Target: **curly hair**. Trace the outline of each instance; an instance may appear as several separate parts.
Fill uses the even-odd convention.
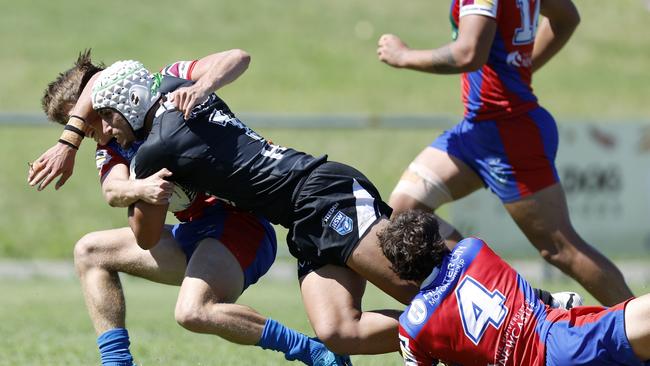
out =
[[[103,63],[94,66],[91,60],[91,49],[87,49],[80,53],[73,67],[63,72],[52,82],[47,87],[41,100],[42,107],[48,119],[54,122],[65,125],[68,119],[68,110],[75,104],[84,88],[92,76],[98,72],[102,71],[105,67]]]
[[[391,267],[401,279],[421,282],[431,273],[434,267],[439,265],[444,257],[449,251],[440,235],[438,221],[433,213],[411,210],[392,218],[390,224],[378,233],[379,244],[384,254],[391,263]]]

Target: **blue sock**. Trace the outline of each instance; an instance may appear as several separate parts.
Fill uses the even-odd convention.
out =
[[[325,347],[321,343],[309,338],[305,335],[292,329],[288,328],[272,319],[268,318],[266,322],[262,335],[257,345],[264,349],[269,349],[285,353],[285,359],[292,361],[297,359],[308,365],[313,365],[313,360],[312,352],[322,352]]]
[[[101,360],[103,366],[133,366],[133,358],[129,350],[130,344],[128,332],[125,328],[115,328],[107,331],[98,337],[97,342],[99,348]]]

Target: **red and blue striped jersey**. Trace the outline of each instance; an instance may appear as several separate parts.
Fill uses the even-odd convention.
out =
[[[491,46],[488,62],[477,71],[462,73],[462,98],[465,108],[465,118],[471,121],[490,120],[516,116],[525,113],[538,106],[537,99],[533,93],[531,85],[532,73],[532,53],[537,27],[541,0],[452,0],[451,9],[451,19],[455,39],[457,34],[460,18],[469,15],[479,15],[494,18],[497,24],[497,30]]]
[[[542,366],[545,360],[545,339],[538,334],[546,334],[548,308],[535,295],[532,287],[511,267],[501,259],[481,239],[469,238],[461,241],[425,281],[420,292],[401,316],[399,334],[403,357],[407,366],[435,364],[436,360],[451,364],[474,365],[519,365]]]

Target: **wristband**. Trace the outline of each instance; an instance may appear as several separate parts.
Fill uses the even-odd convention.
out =
[[[85,132],[72,125],[68,124],[64,127],[64,130],[70,131],[79,135],[82,137],[85,137]]]
[[[85,119],[79,116],[74,115],[70,115],[68,122],[65,127],[60,137],[59,142],[63,143],[73,148],[78,149],[82,141],[85,136],[84,130],[87,128]]]
[[[87,124],[87,123],[86,119],[80,116],[76,115],[69,115],[69,119],[68,124],[74,124],[74,121],[73,123],[72,118],[74,118],[81,121],[83,124]],[[79,125],[75,126],[81,129],[83,127],[80,127]],[[81,126],[83,126],[82,124]]]
[[[66,145],[76,150],[78,150],[78,147],[67,141],[63,139],[59,139],[58,142],[62,144]]]

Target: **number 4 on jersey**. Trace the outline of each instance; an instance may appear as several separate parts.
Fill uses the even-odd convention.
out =
[[[488,325],[492,325],[495,329],[499,329],[503,322],[508,312],[508,308],[503,304],[506,297],[497,290],[491,292],[480,283],[470,276],[466,276],[457,288],[455,292],[465,335],[477,346],[488,327]]]

